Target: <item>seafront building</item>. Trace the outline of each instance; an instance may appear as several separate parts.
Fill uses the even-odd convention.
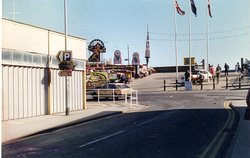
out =
[[[65,99],[65,77],[59,76],[58,60],[56,58],[58,51],[65,50],[65,37],[63,33],[57,32],[34,26],[6,19],[2,19],[2,102],[2,120],[7,120],[31,117],[57,113],[65,111],[66,102]],[[67,39],[67,48],[72,51],[73,61],[76,66],[72,72],[72,77],[67,77],[68,89],[68,104],[70,111],[78,110],[86,108],[86,88],[85,84],[86,68],[86,39],[69,35]]]

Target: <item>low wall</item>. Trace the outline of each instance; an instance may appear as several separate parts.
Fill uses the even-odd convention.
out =
[[[176,72],[176,66],[168,66],[164,67],[154,67],[154,69],[155,69],[157,73],[172,72]],[[185,72],[188,68],[189,70],[189,66],[178,66],[178,72]],[[193,65],[192,68],[193,70]]]

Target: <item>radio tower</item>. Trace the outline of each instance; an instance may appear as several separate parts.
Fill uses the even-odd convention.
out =
[[[147,67],[148,66],[150,55],[150,50],[149,37],[149,33],[148,24],[147,26],[147,33],[146,46],[145,54],[146,62]]]

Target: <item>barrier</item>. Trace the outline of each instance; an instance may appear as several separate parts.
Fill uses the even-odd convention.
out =
[[[114,104],[115,103],[120,99],[118,98],[124,98],[124,101],[127,105],[128,103],[128,99],[130,99],[130,106],[134,105],[138,105],[138,92],[137,90],[133,90],[125,91],[122,95],[120,91],[121,90],[115,89],[87,89],[87,95],[91,95],[93,100],[98,101],[96,102],[100,103],[102,98],[107,99],[111,98]]]

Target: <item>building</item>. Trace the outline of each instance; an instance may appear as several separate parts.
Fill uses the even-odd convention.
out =
[[[24,118],[51,114],[65,112],[66,104],[65,77],[61,77],[57,74],[59,73],[58,62],[56,58],[58,51],[65,49],[65,37],[63,33],[53,31],[13,21],[6,19],[2,19],[2,120],[6,120]],[[68,77],[68,104],[70,111],[80,110],[86,108],[86,88],[85,84],[86,68],[86,40],[82,38],[72,36],[68,36],[67,41],[67,48],[72,51],[73,57],[73,61],[77,64],[70,77]]]

